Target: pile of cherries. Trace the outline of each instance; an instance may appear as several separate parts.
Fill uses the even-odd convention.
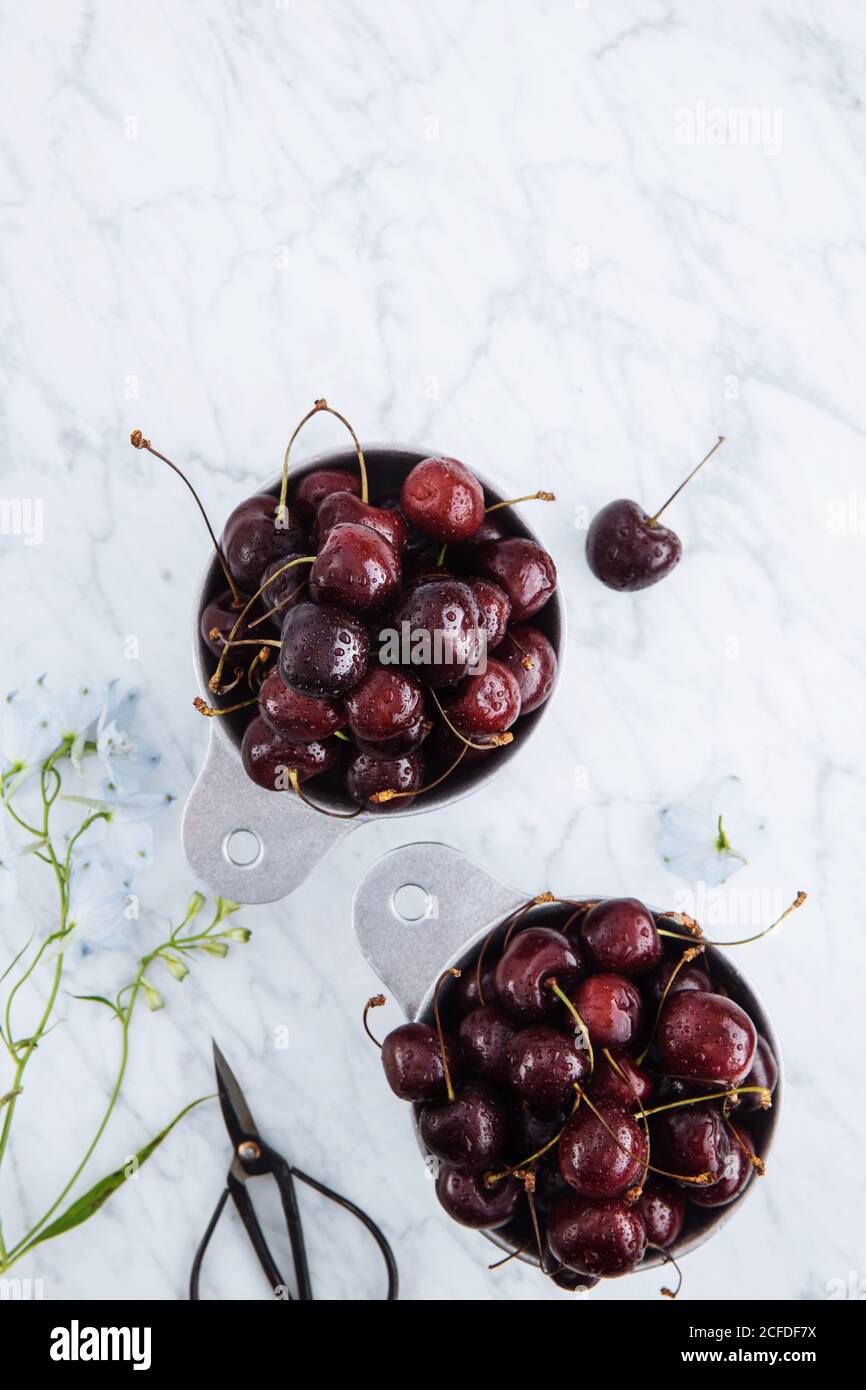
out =
[[[360,469],[324,468],[307,473],[288,497],[287,450],[282,493],[250,496],[231,513],[216,549],[230,587],[205,605],[199,630],[219,664],[210,682],[215,702],[195,701],[201,712],[211,716],[250,711],[242,739],[242,762],[249,777],[262,788],[299,792],[300,784],[331,769],[358,808],[391,809],[430,787],[425,762],[438,783],[464,759],[472,763],[512,741],[516,722],[545,703],[556,681],[557,657],[549,639],[533,621],[556,589],[556,569],[550,554],[533,540],[508,533],[507,504],[489,505],[479,479],[457,459],[431,456],[411,467],[398,494],[368,501],[366,462],[353,430]],[[382,631],[407,635],[398,651],[379,645]],[[342,417],[319,401],[305,420],[321,409]]]
[[[415,1104],[421,1140],[439,1164],[435,1191],[451,1218],[477,1230],[495,1230],[512,1252],[537,1254],[542,1271],[573,1291],[638,1268],[649,1248],[667,1255],[703,1212],[735,1201],[762,1165],[751,1128],[758,1112],[769,1107],[778,1072],[771,1049],[743,1008],[710,980],[710,962],[697,923],[676,914],[657,917],[635,898],[570,905],[545,893],[497,926],[462,971],[447,970],[437,985],[431,1020],[399,1025],[382,1042],[381,1057],[387,1081],[397,1097]]]

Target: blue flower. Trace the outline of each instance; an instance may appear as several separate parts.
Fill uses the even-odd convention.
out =
[[[58,714],[55,703],[42,688],[40,681],[30,694],[9,693],[0,704],[0,771],[4,779],[4,792],[7,796],[25,781],[62,742]]]
[[[110,789],[120,794],[137,791],[141,783],[160,763],[160,754],[132,732],[140,692],[133,688],[120,696],[117,689],[119,682],[115,679],[109,685],[97,724],[96,735],[97,754],[104,768]]]
[[[662,809],[659,813],[661,828],[659,846],[663,862],[669,870],[692,882],[702,882],[717,887],[764,849],[769,837],[769,824],[765,816],[746,814],[744,808],[744,788],[739,778],[730,776],[702,788],[686,802]]]

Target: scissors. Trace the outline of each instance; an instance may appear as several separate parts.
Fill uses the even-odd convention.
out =
[[[395,1258],[387,1239],[370,1217],[352,1202],[291,1164],[262,1139],[237,1081],[217,1044],[212,1042],[219,1098],[223,1116],[232,1145],[233,1154],[223,1191],[194,1258],[190,1278],[190,1300],[199,1301],[199,1280],[204,1255],[227,1201],[231,1196],[275,1297],[292,1299],[286,1282],[273,1259],[254,1209],[247,1186],[250,1179],[267,1175],[273,1176],[277,1184],[286,1221],[293,1260],[298,1301],[314,1299],[295,1185],[295,1178],[346,1210],[366,1227],[379,1248],[386,1266],[388,1282],[386,1300],[397,1300],[398,1274]]]

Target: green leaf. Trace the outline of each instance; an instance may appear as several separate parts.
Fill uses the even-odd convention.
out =
[[[31,1249],[37,1244],[57,1236],[81,1224],[95,1214],[115,1191],[122,1186],[129,1176],[130,1162],[126,1162],[123,1167],[105,1177],[79,1198],[55,1221],[34,1237],[26,1249]],[[162,1131],[134,1156],[133,1172],[138,1170],[186,1114],[212,1096],[203,1096],[185,1106]]]
[[[23,946],[0,976],[0,983],[4,980],[14,968],[25,953],[35,936],[35,928]]]
[[[70,997],[81,1001],[98,1003],[105,1006],[111,1010],[116,1016],[121,1017],[120,1011],[112,1001],[103,996],[92,994],[72,994]]]

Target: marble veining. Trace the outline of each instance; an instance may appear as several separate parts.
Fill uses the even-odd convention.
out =
[[[375,856],[412,838],[452,841],[519,889],[627,892],[661,903],[687,887],[658,861],[657,809],[733,772],[773,827],[769,846],[729,887],[811,900],[787,929],[738,956],[772,1012],[786,1053],[787,1096],[770,1171],[742,1214],[685,1263],[685,1298],[823,1298],[862,1266],[862,1011],[866,656],[863,613],[866,315],[863,79],[866,19],[851,3],[583,0],[446,0],[432,7],[392,0],[149,6],[49,1],[38,6],[0,5],[0,494],[43,501],[42,543],[1,535],[3,691],[37,677],[133,680],[143,691],[141,718],[164,755],[159,781],[184,797],[202,759],[208,730],[191,706],[190,607],[208,540],[179,482],[126,443],[134,426],[190,470],[216,522],[278,467],[291,425],[323,393],[370,439],[427,440],[496,478],[504,495],[552,487],[560,500],[530,518],[555,555],[568,608],[570,643],[556,703],[528,749],[487,792],[430,816],[383,820],[345,838],[289,901],[240,914],[254,941],[167,991],[167,1009],[136,1021],[127,1094],[91,1175],[116,1165],[191,1097],[211,1089],[210,1037],[215,1036],[244,1084],[263,1132],[282,1150],[369,1208],[392,1235],[406,1299],[566,1299],[518,1263],[489,1274],[490,1247],[440,1215],[404,1109],[388,1092],[358,1019],[377,983],[349,937],[351,891]],[[93,1222],[40,1250],[20,1273],[43,1279],[46,1297],[178,1298],[229,1158],[222,1123],[213,1105],[197,1111]],[[93,1125],[108,1076],[109,1027],[71,1009],[61,1052],[22,1099],[2,1211],[38,1206]],[[581,555],[587,515],[617,494],[657,506],[721,432],[728,443],[669,515],[685,542],[684,562],[659,588],[631,597],[604,590]],[[194,884],[179,845],[180,802],[159,821],[130,955],[182,908]],[[304,1199],[321,1290],[344,1298],[378,1290],[376,1262],[337,1216]],[[204,1281],[210,1296],[261,1297],[261,1278],[236,1223],[222,1223]],[[662,1278],[657,1270],[601,1286],[592,1299],[655,1298]],[[116,952],[82,961],[76,981],[89,988],[118,969]],[[9,942],[27,911],[46,923],[49,903],[34,894],[0,921]],[[303,442],[310,453],[344,438],[317,420]]]

